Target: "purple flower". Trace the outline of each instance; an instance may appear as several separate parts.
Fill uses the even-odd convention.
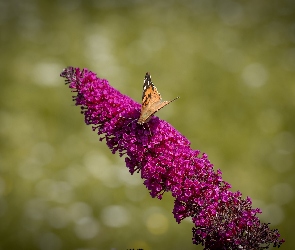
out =
[[[109,85],[108,80],[97,78],[96,74],[86,69],[80,70],[79,68],[67,67],[61,74],[66,80],[72,90],[76,94],[73,98],[76,104],[81,106],[82,113],[85,117],[85,123],[92,126],[93,130],[97,132],[101,140],[105,139],[107,145],[113,153],[119,152],[120,156],[126,155],[125,161],[130,173],[140,172],[145,185],[153,198],[161,199],[164,193],[170,191],[175,199],[173,213],[177,223],[190,216],[194,224],[193,233],[193,244],[203,244],[204,249],[266,249],[270,246],[279,247],[285,241],[280,239],[278,230],[271,230],[267,224],[260,221],[256,214],[261,213],[259,209],[252,208],[252,202],[250,198],[242,199],[242,193],[229,191],[231,185],[222,180],[222,174],[220,170],[215,171],[206,154],[200,154],[200,151],[191,149],[189,141],[168,123],[156,117],[152,117],[148,124],[142,125],[137,124],[141,105]]]

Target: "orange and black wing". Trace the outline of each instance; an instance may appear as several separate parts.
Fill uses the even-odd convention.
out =
[[[151,76],[149,72],[147,72],[144,79],[142,100],[141,113],[137,123],[142,124],[148,122],[151,116],[159,110],[173,101],[177,99],[178,99],[178,97],[170,101],[162,101],[161,95],[158,91],[156,87],[154,85],[151,79]]]

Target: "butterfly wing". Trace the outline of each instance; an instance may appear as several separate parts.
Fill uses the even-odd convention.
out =
[[[154,103],[153,105],[153,109],[155,109],[155,112],[154,110],[153,114],[155,113],[167,105],[174,101],[178,99],[180,97],[176,97],[176,98],[170,101],[161,101],[157,103]]]
[[[162,108],[178,98],[178,97],[170,101],[162,101],[161,95],[158,91],[156,87],[154,85],[151,79],[151,76],[149,72],[147,72],[144,79],[142,101],[141,112],[140,116],[138,120],[138,124],[142,124],[148,122],[152,115]]]
[[[157,89],[154,85],[151,79],[151,76],[149,72],[147,72],[145,76],[143,85],[142,104],[142,109],[148,107],[149,105],[150,107],[152,103],[158,102],[162,100],[161,96]]]

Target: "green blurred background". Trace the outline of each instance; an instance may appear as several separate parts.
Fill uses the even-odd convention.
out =
[[[113,86],[140,103],[143,78],[146,71],[150,71],[154,82],[166,101],[180,95],[181,98],[158,113],[161,118],[168,121],[192,142],[192,148],[206,152],[214,166],[222,170],[224,179],[233,185],[232,191],[239,190],[254,200],[254,206],[262,208],[261,220],[271,223],[271,228],[278,228],[287,241],[281,249],[294,249],[295,205],[294,201],[295,165],[295,114],[295,2],[285,0],[251,0],[243,1],[213,0],[157,1],[124,1],[120,0],[102,1],[86,1],[70,0],[56,1],[18,0],[10,1],[0,0],[1,85],[0,110],[0,249],[37,249],[46,250],[75,249],[80,250],[141,248],[145,250],[160,249],[203,249],[192,245],[191,221],[187,220],[178,225],[172,215],[173,201],[169,193],[160,201],[150,197],[138,174],[130,176],[123,159],[111,154],[104,143],[99,142],[97,135],[85,124],[79,110],[72,102],[72,94],[59,75],[65,66],[86,67],[110,81]]]

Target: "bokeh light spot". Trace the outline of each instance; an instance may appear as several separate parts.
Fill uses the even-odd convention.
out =
[[[109,206],[104,208],[101,214],[101,218],[104,224],[110,227],[114,227],[117,228],[122,227],[128,224],[130,220],[130,215],[126,208],[125,208],[122,206],[117,206],[113,205],[115,206]]]
[[[149,231],[153,234],[157,235],[165,233],[168,229],[168,220],[163,214],[159,213],[153,213],[148,217],[146,221],[146,225]]]
[[[251,87],[260,87],[265,84],[268,78],[268,72],[267,70],[262,64],[258,63],[254,63],[245,67],[242,73],[242,78],[247,85]]]
[[[97,234],[99,230],[99,226],[95,219],[91,217],[85,217],[76,222],[75,231],[76,234],[79,238],[84,239],[90,239],[94,238]]]

